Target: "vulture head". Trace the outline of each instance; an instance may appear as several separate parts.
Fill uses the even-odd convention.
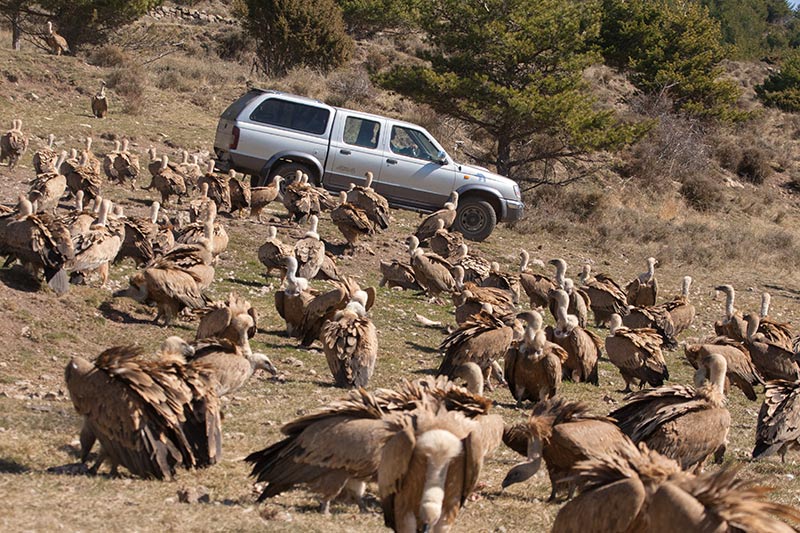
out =
[[[184,363],[194,355],[195,351],[194,347],[192,346],[182,338],[178,336],[170,336],[162,342],[159,352],[159,359],[162,361],[172,361],[180,363]]]
[[[453,372],[453,378],[458,378],[465,381],[467,390],[474,394],[483,395],[484,387],[484,379],[483,372],[477,364],[473,362],[468,362],[458,366]]]
[[[253,366],[253,369],[261,369],[273,375],[277,375],[278,372],[277,369],[266,355],[262,353],[256,352],[249,356],[249,360]]]
[[[113,293],[113,297],[129,297],[140,303],[144,303],[147,301],[149,294],[147,283],[144,275],[142,272],[138,272],[130,276],[128,288],[119,290]]]
[[[371,171],[367,171],[365,175],[365,179],[366,179],[364,187],[366,189],[370,189],[373,181],[373,174]]]
[[[537,473],[541,467],[543,446],[541,438],[537,436],[529,437],[527,452],[527,461],[518,464],[511,468],[501,483],[501,490],[504,490],[511,485],[527,481]]]
[[[434,429],[424,433],[416,440],[415,455],[418,453],[427,458],[427,466],[426,477],[420,501],[419,513],[420,523],[422,531],[431,531],[441,517],[442,508],[445,492],[444,487],[450,462],[461,453],[463,447],[460,439],[448,431],[441,429]]]

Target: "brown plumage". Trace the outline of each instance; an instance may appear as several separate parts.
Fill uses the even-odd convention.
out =
[[[621,319],[624,326],[636,329],[640,328],[653,329],[659,334],[663,347],[667,349],[672,350],[677,348],[676,329],[671,315],[665,306],[651,306],[649,307],[631,307],[628,314]]]
[[[333,288],[326,292],[315,295],[304,308],[302,320],[299,326],[298,335],[303,346],[308,346],[320,338],[320,333],[325,322],[333,318],[336,313],[344,308],[361,289],[355,281],[350,278],[343,278],[341,282],[333,282]],[[368,288],[364,293],[367,299],[362,304],[367,312],[375,302],[375,288]]]
[[[272,202],[276,200],[280,191],[280,184],[284,179],[280,176],[275,176],[271,184],[263,187],[251,187],[250,213],[250,217],[257,216],[258,222],[262,222],[262,211]]]
[[[470,362],[477,364],[484,373],[484,378],[487,388],[491,389],[489,378],[493,363],[504,357],[511,345],[513,338],[513,329],[493,314],[491,306],[484,303],[484,308],[443,340],[438,348],[444,355],[436,374],[452,377],[455,369],[465,363]]]
[[[37,175],[37,177],[31,181],[28,197],[31,201],[36,203],[37,211],[42,212],[49,212],[54,215],[58,206],[59,201],[66,191],[66,177],[54,170],[51,172],[43,172]],[[49,165],[55,168],[59,168],[61,163],[66,156],[66,152],[62,152],[60,158],[56,161],[56,165]]]
[[[106,93],[106,82],[101,80],[100,90],[91,99],[91,107],[93,115],[97,118],[105,118],[108,112],[108,99]]]
[[[313,215],[317,215],[324,210],[329,210],[334,208],[336,204],[325,191],[314,187],[308,183],[308,177],[298,170],[299,176],[296,177],[295,181],[286,185],[283,197],[283,204],[294,221],[299,222],[303,222]]]
[[[120,181],[119,175],[114,167],[114,164],[121,150],[121,143],[118,139],[113,141],[114,148],[103,156],[102,167],[105,174],[109,181],[116,182]]]
[[[256,333],[257,329],[258,314],[250,302],[231,292],[226,300],[213,302],[201,310],[203,314],[198,325],[195,340],[211,338],[224,339],[238,347],[247,354],[252,352],[249,341]]]
[[[121,222],[108,220],[111,204],[110,200],[103,200],[97,219],[90,227],[88,231],[73,238],[74,256],[65,266],[70,272],[83,274],[92,271],[97,271],[101,277],[101,286],[105,286],[108,282],[109,270],[109,264],[114,261],[121,247],[124,237],[125,229]]]
[[[321,330],[320,339],[335,385],[339,387],[366,387],[374,369],[378,351],[377,329],[366,314],[365,308],[367,297],[366,293],[356,294],[343,310],[337,312],[330,320],[326,321]]]
[[[306,308],[319,292],[309,288],[308,279],[297,276],[298,262],[295,256],[289,255],[286,259],[286,285],[284,289],[275,292],[274,300],[276,309],[281,318],[285,320],[287,334],[292,337],[300,337],[302,333],[302,326]]]
[[[668,386],[636,392],[626,397],[627,403],[609,414],[635,443],[645,442],[648,447],[679,462],[684,469],[700,467],[707,457],[716,452],[720,460],[726,446],[731,420],[730,414],[725,405],[724,388],[727,366],[725,358],[717,354],[712,354],[700,362],[699,368],[695,375],[696,388],[682,385]],[[711,384],[704,384],[706,377],[710,377]]]
[[[93,139],[90,137],[86,137],[84,143],[85,141],[85,148],[82,152],[82,155],[85,155],[86,160],[83,164],[91,169],[93,174],[100,175],[102,169],[102,165],[100,161],[94,154],[92,150]]]
[[[765,340],[791,350],[793,349],[793,341],[795,334],[789,323],[778,322],[770,318],[769,313],[771,298],[770,293],[764,292],[762,295],[759,326],[757,332],[763,336]]]
[[[451,272],[452,266],[449,262],[434,254],[426,254],[418,247],[419,241],[415,236],[411,236],[407,240],[411,257],[410,261],[417,283],[425,289],[428,293],[434,297],[438,297],[442,292],[452,292],[456,287],[455,281]]]
[[[628,304],[641,307],[652,306],[656,305],[658,289],[658,283],[655,274],[655,268],[657,261],[653,256],[647,259],[648,270],[640,274],[630,282],[628,284],[625,289]]]
[[[340,204],[330,212],[331,220],[335,224],[347,241],[347,246],[351,251],[355,249],[359,238],[374,234],[373,224],[368,217],[366,211],[347,202],[347,194],[344,190],[340,194]]]
[[[43,270],[46,283],[59,295],[65,293],[69,287],[66,265],[74,256],[72,240],[67,227],[61,222],[46,215],[34,215],[31,203],[24,196],[20,196],[17,210],[0,215],[0,254],[7,257],[6,264],[10,264],[15,259],[20,261],[37,280],[39,271]]]
[[[203,171],[198,163],[199,158],[196,154],[192,156],[192,162],[189,161],[189,152],[186,150],[182,150],[182,160],[178,167],[178,171],[181,175],[187,188],[187,193],[191,193],[198,188],[200,179],[203,175]]]
[[[69,191],[74,195],[81,189],[84,193],[85,201],[89,201],[99,196],[102,183],[102,178],[88,163],[88,156],[85,151],[81,157],[79,164],[73,167],[71,171],[65,174]]]
[[[36,174],[51,173],[57,172],[60,167],[60,164],[56,164],[59,157],[60,153],[54,149],[55,134],[48,134],[48,145],[35,152],[32,157],[32,163]]]
[[[81,433],[82,441],[90,448],[96,439],[100,441],[101,451],[94,472],[104,460],[110,462],[113,473],[119,464],[135,475],[146,478],[171,479],[179,465],[188,468],[203,467],[216,463],[221,455],[221,432],[218,399],[210,381],[208,369],[201,366],[195,368],[187,367],[180,354],[158,354],[155,361],[146,359],[138,349],[130,347],[116,347],[103,351],[93,363],[81,357],[73,357],[65,372],[65,379],[74,407],[84,418],[84,429]],[[88,456],[89,449],[83,449],[83,460]]]
[[[311,215],[309,218],[310,226],[309,231],[305,233],[304,237],[296,242],[294,246],[294,255],[297,259],[298,265],[298,274],[302,277],[310,280],[316,277],[325,260],[325,247],[317,231],[319,221],[317,215]]]
[[[630,392],[632,383],[638,378],[640,390],[646,384],[655,387],[662,386],[665,380],[669,379],[669,373],[660,347],[661,338],[656,330],[647,328],[637,328],[631,329],[622,327],[622,318],[615,314],[611,318],[608,335],[605,340],[606,352],[610,361],[619,369],[626,384],[624,392]]]
[[[453,266],[460,265],[464,270],[464,280],[479,283],[488,277],[491,271],[491,262],[483,257],[470,254],[468,244],[462,243],[458,248],[454,254],[447,259]]]
[[[12,128],[5,133],[0,138],[0,162],[8,160],[8,168],[11,169],[15,167],[21,157],[27,149],[28,145],[28,139],[21,130],[22,124],[22,119],[14,119],[12,122]]]
[[[165,207],[169,205],[169,200],[171,196],[182,196],[186,194],[186,187],[183,178],[180,174],[169,167],[169,158],[164,154],[161,159],[161,163],[159,171],[152,177],[151,187],[155,187],[161,195],[161,204]]]
[[[594,315],[596,325],[599,326],[606,324],[610,319],[611,315],[615,313],[624,317],[628,312],[628,307],[626,295],[615,281],[604,274],[591,275],[591,265],[585,264],[583,267],[580,278],[582,288],[587,294],[591,302],[590,306]]]
[[[220,222],[217,222],[217,213],[213,203],[210,208],[206,213],[205,220],[187,224],[180,229],[176,234],[176,243],[185,244],[196,244],[208,238],[210,245],[210,250],[215,258],[226,250],[229,242],[229,237],[224,225]]]
[[[158,229],[155,224],[150,224],[149,219],[145,220],[136,218],[125,218],[120,220],[124,228],[124,235],[121,247],[114,261],[115,263],[120,261],[125,258],[132,258],[138,266],[150,263],[155,257],[155,251],[153,247],[154,238],[156,237]]]
[[[757,333],[760,323],[758,315],[750,313],[744,316],[743,320],[746,325],[746,334],[745,345],[750,353],[751,358],[760,375],[766,380],[781,379],[791,381],[800,380],[800,366],[794,351],[783,346],[769,342],[761,335]]]
[[[769,533],[789,533],[795,530],[777,518],[796,522],[800,517],[800,512],[788,506],[772,503],[765,498],[768,489],[737,478],[738,468],[734,467],[696,476],[683,472],[675,462],[653,451],[644,448],[627,451],[623,454],[605,454],[576,465],[574,479],[581,487],[581,494],[561,508],[552,529],[553,533],[589,533],[632,532],[671,533],[677,531],[697,531]]]
[[[431,238],[429,244],[431,251],[445,258],[453,256],[464,242],[463,237],[460,232],[451,232],[443,226],[446,225],[442,219],[437,219],[437,230]]]
[[[492,287],[507,291],[512,295],[514,305],[519,303],[520,294],[521,290],[519,277],[511,273],[502,271],[498,262],[491,262],[489,275],[480,282],[481,287]]]
[[[528,297],[532,308],[543,308],[548,306],[550,291],[555,289],[556,285],[554,281],[545,275],[532,273],[528,271],[528,264],[530,260],[530,256],[526,250],[520,251],[520,285]],[[537,260],[540,266],[545,266],[540,260]]]
[[[444,221],[444,228],[449,229],[455,221],[458,203],[458,193],[454,191],[451,195],[450,200],[444,204],[443,208],[432,213],[425,217],[415,231],[414,236],[418,239],[420,243],[425,243],[431,238],[440,227],[438,220]]]
[[[268,239],[258,248],[258,259],[267,269],[265,276],[269,276],[273,269],[277,269],[284,275],[286,268],[286,258],[293,255],[293,248],[282,242],[277,236],[277,229],[273,226],[268,226]]]
[[[691,276],[684,276],[682,283],[682,289],[681,294],[676,296],[671,300],[656,306],[665,309],[669,314],[673,324],[674,332],[676,336],[691,326],[695,317],[695,308],[689,298],[689,292],[692,281]]]
[[[533,402],[543,401],[557,395],[562,379],[562,365],[566,362],[568,355],[566,351],[558,345],[546,340],[545,332],[541,329],[542,319],[540,314],[534,311],[531,325],[527,326],[523,339],[512,344],[505,356],[504,374],[512,396],[520,403],[527,400]]]
[[[124,139],[122,143],[121,149],[113,160],[114,173],[116,174],[118,182],[123,185],[128,180],[131,190],[135,190],[136,186],[136,182],[140,174],[140,164],[138,155],[133,153],[128,150],[129,143],[128,139]]]
[[[382,231],[388,228],[390,219],[389,205],[386,199],[375,191],[372,187],[373,176],[372,172],[367,172],[364,186],[359,186],[352,183],[347,193],[347,202],[364,211],[372,225],[373,231]]]
[[[783,464],[787,452],[793,449],[800,449],[800,382],[791,382],[783,380],[774,380],[766,384],[764,401],[759,413],[756,431],[756,443],[752,453],[753,458],[757,459],[778,453]]]
[[[47,32],[45,35],[45,40],[52,54],[60,56],[63,53],[68,53],[70,50],[66,39],[55,31],[52,26],[52,21],[47,21]]]
[[[726,295],[725,308],[725,315],[723,319],[714,323],[714,327],[715,333],[719,336],[726,336],[735,340],[742,341],[746,341],[747,333],[747,326],[740,312],[734,307],[735,297],[735,291],[732,285],[722,285],[715,287],[716,291],[722,292]]]
[[[250,209],[251,203],[251,191],[249,184],[238,180],[234,171],[231,171],[230,177],[228,181],[229,194],[230,198],[230,213],[238,213],[240,217],[245,209]]]
[[[380,261],[380,268],[382,276],[379,286],[384,287],[387,283],[389,287],[399,287],[410,290],[422,290],[422,288],[416,280],[413,268],[410,264],[405,264],[396,259],[391,262]]]
[[[455,313],[456,323],[463,324],[472,315],[478,313],[484,303],[490,304],[497,316],[504,316],[516,312],[512,294],[509,291],[492,287],[483,287],[471,282],[463,282],[464,274],[463,268],[459,265],[452,269],[457,291],[453,295],[453,302],[456,307]]]
[[[556,343],[567,351],[568,359],[563,366],[565,378],[575,382],[588,382],[594,385],[599,385],[598,370],[598,361],[601,354],[601,341],[594,333],[579,326],[577,318],[567,313],[568,297],[565,291],[558,289],[555,295],[557,303],[557,319],[555,327],[549,326],[545,330],[548,341]]]
[[[503,436],[504,443],[518,453],[526,457],[527,461],[517,465],[509,471],[502,483],[503,488],[525,481],[535,475],[544,459],[549,474],[551,485],[550,501],[555,500],[558,494],[568,488],[570,498],[575,487],[571,484],[570,473],[578,462],[608,454],[619,454],[635,447],[610,418],[591,414],[586,404],[569,401],[563,398],[552,398],[536,404],[526,422],[506,427]]]
[[[700,362],[713,353],[718,354],[725,358],[727,363],[726,377],[724,390],[727,395],[731,383],[742,391],[749,400],[754,401],[758,398],[753,387],[765,383],[751,359],[749,351],[743,343],[726,337],[717,337],[698,344],[685,344],[684,349],[686,358],[695,369],[699,368]]]

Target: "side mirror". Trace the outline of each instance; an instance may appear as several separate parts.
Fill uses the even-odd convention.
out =
[[[441,165],[446,165],[448,162],[446,153],[443,151],[439,151],[435,162]]]

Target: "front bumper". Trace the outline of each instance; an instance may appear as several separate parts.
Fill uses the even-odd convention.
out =
[[[506,207],[506,215],[502,221],[505,222],[513,222],[518,221],[522,219],[524,214],[524,203],[510,200],[504,200]]]

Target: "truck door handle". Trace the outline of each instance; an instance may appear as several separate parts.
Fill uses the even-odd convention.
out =
[[[349,150],[344,149],[340,149],[340,154],[347,155],[351,155],[351,151]]]
[[[387,164],[389,164],[393,165],[398,163],[398,161],[394,159],[387,159]]]

